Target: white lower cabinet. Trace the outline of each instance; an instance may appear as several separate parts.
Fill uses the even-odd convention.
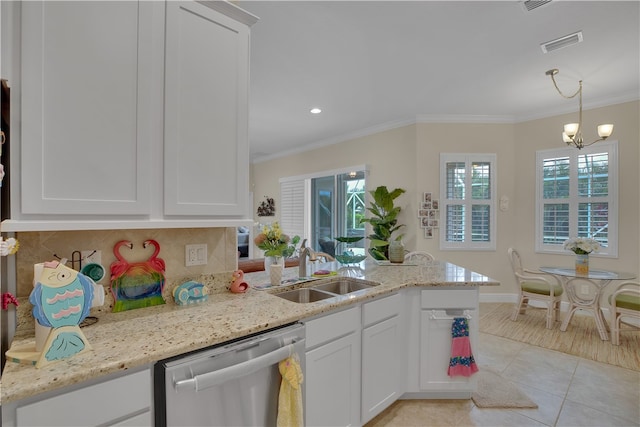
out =
[[[478,345],[478,287],[439,287],[430,289],[410,288],[347,309],[309,320],[306,324],[305,417],[307,426],[355,426],[365,424],[400,398],[441,399],[468,399],[477,386],[476,377],[449,377],[447,372],[451,355],[452,323],[455,317],[468,316],[472,351]]]
[[[360,307],[356,306],[345,310],[306,322],[306,338],[305,403],[305,426],[360,426],[360,355],[361,324]]]
[[[3,415],[2,425],[6,427],[13,426],[37,426],[62,427],[98,425],[105,426],[152,426],[152,420],[152,381],[151,374],[149,368],[134,373],[79,388],[47,398],[35,401],[20,401],[3,405],[2,409]]]
[[[361,420],[363,424],[369,421],[398,399],[401,394],[401,386],[402,372],[404,364],[399,362],[407,355],[402,340],[404,329],[401,323],[401,294],[396,294],[363,305],[362,362]]]
[[[471,393],[476,390],[476,377],[448,376],[447,372],[451,356],[452,324],[455,317],[464,316],[468,318],[471,349],[477,348],[478,340],[478,288],[467,289],[461,290],[421,290],[420,337],[420,345],[419,384],[420,390],[435,393],[433,397],[470,398]]]

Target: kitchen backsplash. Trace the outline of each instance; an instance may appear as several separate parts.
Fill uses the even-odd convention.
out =
[[[202,282],[213,293],[224,289],[231,280],[231,274],[237,267],[237,235],[235,227],[220,228],[165,229],[34,232],[19,232],[16,237],[20,244],[19,250],[16,254],[17,280],[17,297],[22,302],[18,315],[18,330],[21,323],[32,324],[30,313],[31,306],[27,299],[33,287],[33,266],[38,263],[64,258],[69,259],[66,265],[78,269],[78,263],[72,266],[71,262],[74,251],[101,250],[101,263],[106,271],[105,277],[97,283],[105,287],[105,304],[101,307],[96,307],[91,310],[91,315],[99,316],[101,312],[110,312],[114,302],[109,289],[110,264],[116,260],[113,250],[114,245],[121,240],[131,241],[134,245],[133,251],[126,247],[121,248],[120,253],[130,262],[146,261],[153,252],[153,246],[143,249],[143,242],[150,239],[157,240],[161,249],[158,256],[166,262],[164,295],[166,301],[172,301],[172,290],[180,284],[188,280],[196,280]],[[186,244],[207,244],[207,265],[185,267],[185,248]]]

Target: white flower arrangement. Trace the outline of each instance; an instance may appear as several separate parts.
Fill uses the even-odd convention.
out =
[[[590,238],[577,237],[579,238],[572,238],[565,241],[563,245],[564,249],[568,249],[576,254],[588,254],[595,251],[597,252],[601,247],[598,241]]]

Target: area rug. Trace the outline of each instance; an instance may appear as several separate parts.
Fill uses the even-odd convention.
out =
[[[586,315],[574,315],[566,331],[560,331],[561,322],[557,321],[552,329],[546,329],[545,324],[546,309],[529,307],[524,315],[519,315],[517,321],[511,321],[510,317],[515,305],[506,303],[498,304],[481,304],[480,332],[498,336],[525,343],[633,370],[640,371],[640,332],[630,329],[621,333],[621,346],[611,345],[611,341],[601,341],[593,317]],[[559,317],[563,319],[564,311]]]
[[[534,402],[516,386],[504,378],[498,373],[486,367],[481,366],[479,371],[476,375],[478,376],[478,384],[477,391],[473,393],[471,398],[479,408],[538,408],[538,405]]]

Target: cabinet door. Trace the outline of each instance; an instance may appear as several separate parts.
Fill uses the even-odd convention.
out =
[[[395,316],[382,322],[363,330],[362,337],[362,424],[366,423],[398,399],[400,394],[401,364],[405,357],[405,352],[401,345],[401,337],[403,332],[400,328],[399,317]]]
[[[154,31],[159,31],[154,22],[155,2],[135,1],[103,2],[30,2],[22,2],[21,39],[22,74],[20,175],[22,191],[19,214],[149,214],[151,129],[152,62]]]
[[[330,342],[306,353],[305,398],[305,426],[353,426],[360,425],[359,417],[360,399],[360,334],[353,333]]]
[[[164,210],[166,215],[244,215],[247,196],[249,160],[247,131],[249,34],[248,26],[196,2],[167,2],[165,98],[165,201]]]
[[[476,387],[476,376],[466,377],[459,376],[449,377],[447,372],[451,355],[452,329],[452,320],[445,310],[422,310],[421,315],[420,358],[420,390],[444,392],[451,391],[474,391]],[[470,339],[472,352],[477,344],[478,327],[477,322],[477,310],[468,310],[472,317],[470,321]]]

